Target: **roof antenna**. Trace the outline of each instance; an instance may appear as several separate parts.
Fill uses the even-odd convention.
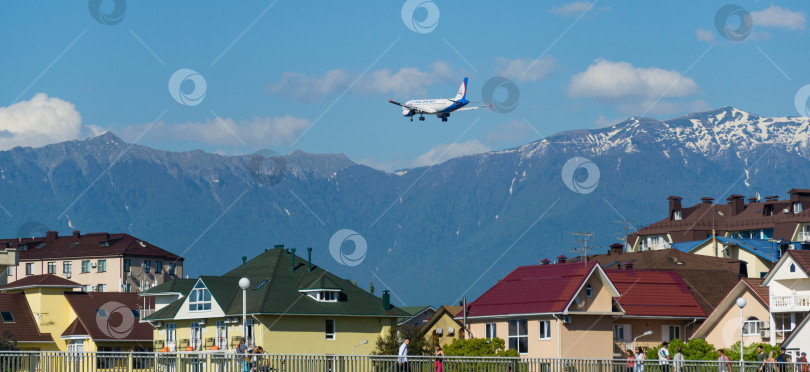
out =
[[[587,232],[576,232],[570,234],[577,236],[577,242],[580,246],[571,251],[580,255],[580,260],[584,262],[585,265],[587,265],[588,253],[596,247],[588,246],[589,240],[593,237],[593,233]]]

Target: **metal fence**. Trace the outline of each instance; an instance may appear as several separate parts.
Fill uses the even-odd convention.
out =
[[[222,352],[174,353],[70,352],[14,352],[0,352],[0,372],[7,372],[98,372],[138,371],[185,372],[321,372],[448,372],[452,371],[467,372],[808,372],[808,364],[786,363],[765,364],[756,362],[738,362],[721,363],[714,361],[685,361],[683,365],[676,366],[672,363],[662,364],[655,360],[644,361],[643,365],[630,367],[627,360],[563,359],[476,357],[445,357],[439,360],[432,357],[408,356],[406,364],[400,364],[396,356],[306,355],[290,355],[253,354],[240,355]]]

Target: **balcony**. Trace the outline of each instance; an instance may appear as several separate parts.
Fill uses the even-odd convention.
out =
[[[781,296],[773,296],[771,302],[771,310],[774,312],[799,312],[810,311],[810,294],[795,294],[797,295]]]
[[[810,242],[810,231],[802,231],[798,233],[798,235],[797,240],[801,242]]]

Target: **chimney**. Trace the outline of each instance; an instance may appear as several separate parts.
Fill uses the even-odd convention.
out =
[[[242,256],[243,265],[246,263],[247,257],[248,256]]]
[[[701,202],[704,204],[713,204],[714,198],[710,197],[703,197],[702,199],[701,197]]]
[[[682,202],[681,204],[682,198],[679,196],[670,196],[666,199],[669,201],[669,215],[671,220],[675,219],[674,218],[674,212],[676,211],[680,211],[682,208]]]
[[[548,265],[552,262],[551,261],[545,258],[539,263],[542,265]]]
[[[735,216],[739,214],[745,209],[744,195],[734,194],[727,198],[728,203],[731,207],[731,216]]]
[[[294,273],[295,267],[295,254],[296,248],[292,248],[291,251],[291,271],[293,271]]]
[[[778,196],[776,195],[772,195],[770,196],[766,196],[765,199],[767,201],[778,201]]]
[[[284,249],[284,245],[282,244],[276,244],[275,246],[274,244],[274,249]]]
[[[565,263],[567,259],[567,257],[563,255],[561,255],[557,257],[557,263]]]
[[[80,231],[81,230],[73,230],[72,234],[74,239],[75,238],[77,239],[81,236]]]
[[[385,290],[383,291],[382,300],[382,304],[383,310],[387,311],[392,309],[390,298],[390,292],[389,290]]]
[[[55,241],[58,236],[58,232],[56,231],[47,231],[46,234],[46,241],[52,242]]]
[[[623,245],[618,243],[613,243],[615,244],[611,244],[610,247],[609,253],[611,254],[620,255],[623,251],[624,247]]]
[[[308,264],[307,262],[308,271],[312,272],[312,267],[311,263],[312,259],[311,257],[312,253],[312,248],[310,247],[307,248],[308,254]]]
[[[752,204],[758,202],[758,198],[756,197],[749,197],[747,200],[748,204]]]

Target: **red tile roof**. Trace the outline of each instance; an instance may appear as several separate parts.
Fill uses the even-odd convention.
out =
[[[688,287],[677,273],[673,271],[649,270],[605,270],[608,277],[621,294],[618,301],[627,316],[685,317],[706,317],[706,315],[690,291]]]
[[[27,276],[15,281],[2,286],[0,286],[0,291],[4,291],[35,287],[45,287],[68,288],[81,288],[80,284],[67,279],[62,278],[52,274],[46,274],[42,275],[37,275]]]
[[[516,314],[560,313],[564,311],[592,271],[596,268],[597,264],[591,261],[587,265],[580,263],[569,263],[548,265],[519,266],[469,305],[468,317],[490,316]]]
[[[77,233],[73,235],[61,236],[54,234],[43,237],[0,239],[0,251],[9,248],[18,248],[20,261],[38,259],[82,257],[95,256],[137,256],[160,257],[170,260],[184,260],[181,257],[147,242],[123,233],[112,234],[106,233],[97,233],[81,234]]]
[[[801,266],[806,273],[810,274],[810,250],[787,250],[788,254],[790,254],[793,259]]]
[[[762,286],[763,278],[742,278],[741,280],[747,284],[764,302],[765,304],[769,304],[769,286]]]
[[[88,335],[95,341],[105,340],[103,341],[151,342],[153,338],[152,327],[147,323],[140,323],[138,318],[130,311],[139,308],[140,298],[137,293],[115,292],[71,292],[64,295],[77,315],[77,319]],[[107,310],[99,313],[99,309]]]
[[[18,342],[54,342],[49,334],[44,334],[40,333],[34,318],[24,294],[20,293],[0,293],[0,312],[10,312],[13,318],[13,322],[6,322],[0,316],[0,331],[8,330],[14,335],[14,339]]]

